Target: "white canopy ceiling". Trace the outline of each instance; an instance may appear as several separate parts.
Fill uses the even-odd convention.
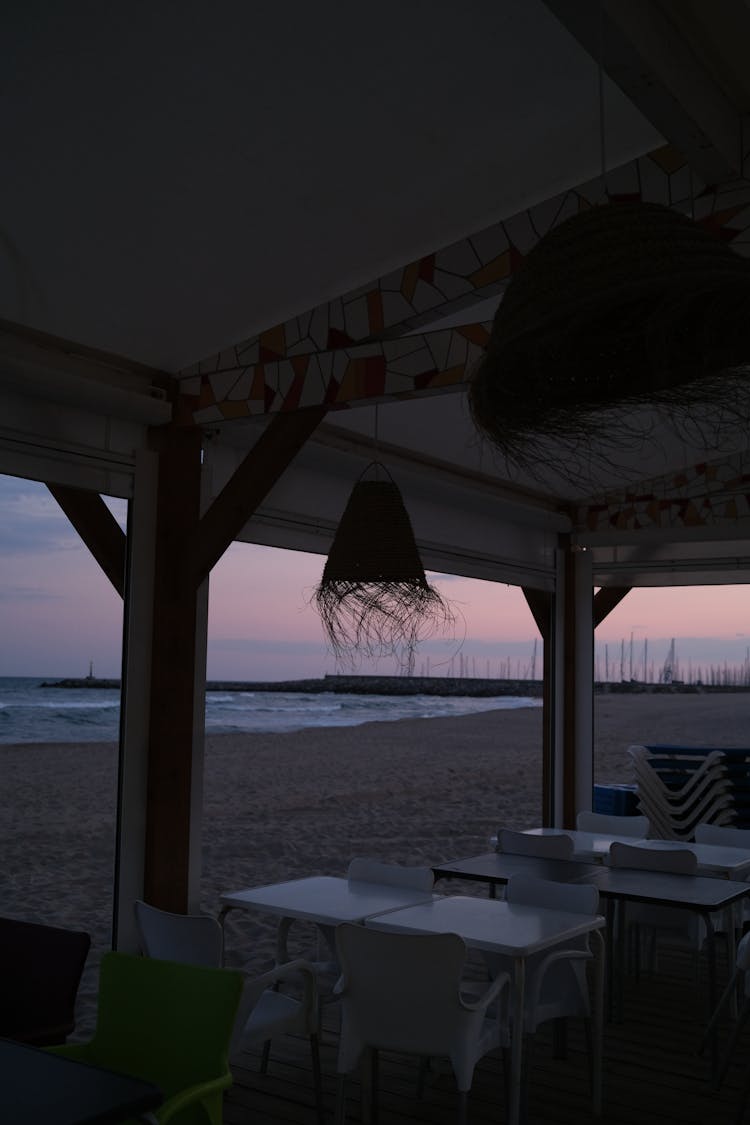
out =
[[[0,188],[0,317],[134,362],[36,352],[3,345],[0,470],[126,495],[145,424],[162,424],[168,414],[157,372],[173,375],[240,341],[600,175],[603,155],[611,169],[672,140],[705,178],[707,167],[738,177],[731,158],[732,131],[750,104],[737,47],[750,24],[741,0],[702,4],[510,0],[356,3],[147,3],[105,5],[77,0],[64,5],[27,0],[11,4],[4,35],[2,125],[6,160]],[[476,436],[461,387],[449,394],[381,405],[378,417],[379,453],[398,476],[428,567],[543,586],[553,582],[556,535],[568,529],[595,550],[599,532],[571,509],[591,497],[553,474],[516,479]],[[249,540],[324,552],[351,485],[374,452],[374,407],[363,406],[331,415],[242,534]],[[601,582],[691,581],[709,568],[690,564],[693,541],[719,538],[716,527],[658,534],[662,562],[649,571],[650,547],[630,568],[613,566],[611,539],[602,534]],[[207,425],[206,464],[215,494],[262,429],[262,419]],[[669,455],[653,433],[610,480],[599,479],[597,492],[692,465],[707,453],[699,444]],[[734,563],[713,567],[711,580],[740,580],[736,560],[750,551],[743,513],[731,533]],[[737,434],[720,454],[746,458],[747,435]],[[485,302],[460,313],[464,322],[490,316]],[[637,536],[634,527],[618,526],[621,544]]]

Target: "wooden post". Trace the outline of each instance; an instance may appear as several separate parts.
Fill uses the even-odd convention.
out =
[[[201,432],[195,429],[166,428],[157,432],[154,439],[159,457],[159,476],[157,494],[157,534],[154,573],[154,618],[153,622],[144,879],[144,895],[148,902],[175,913],[188,911],[190,875],[189,871],[192,786],[194,711],[200,701],[195,699],[196,635],[198,616],[195,552],[200,510],[201,465]]]

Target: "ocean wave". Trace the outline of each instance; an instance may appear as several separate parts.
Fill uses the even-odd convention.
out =
[[[524,697],[486,697],[421,695],[407,696],[378,696],[362,694],[283,692],[208,692],[206,699],[206,733],[283,733],[311,728],[355,726],[363,723],[448,717],[497,709],[541,706],[541,700]],[[62,698],[59,690],[51,692],[39,688],[38,682],[27,680],[22,684],[7,681],[0,683],[1,743],[34,742],[116,741],[118,737],[119,693],[107,689],[106,696],[87,692]]]

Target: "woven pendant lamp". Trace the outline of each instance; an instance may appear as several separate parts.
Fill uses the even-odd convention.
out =
[[[331,546],[322,577],[314,596],[331,650],[338,660],[354,662],[357,656],[394,656],[405,670],[412,672],[416,645],[431,636],[451,632],[455,616],[449,604],[427,580],[415,541],[411,523],[398,487],[381,464],[373,462],[354,485]],[[364,479],[372,471],[375,479]]]
[[[580,449],[602,436],[602,419],[609,427],[607,438],[616,442],[611,414],[640,403],[663,408],[678,427],[697,403],[710,404],[737,420],[747,409],[750,392],[750,263],[693,220],[666,207],[641,202],[614,202],[584,211],[550,231],[532,250],[508,287],[496,314],[487,352],[471,380],[469,399],[475,423],[511,461],[529,467],[538,453],[540,439]],[[633,433],[622,432],[623,443],[632,442]]]

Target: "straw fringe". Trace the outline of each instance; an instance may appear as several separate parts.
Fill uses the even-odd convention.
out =
[[[361,656],[373,657],[392,656],[408,671],[413,670],[415,651],[418,643],[432,636],[450,634],[456,620],[450,604],[427,581],[417,548],[410,520],[398,488],[392,480],[359,480],[353,488],[330,550],[321,581],[314,596],[330,648],[338,661],[353,664]]]
[[[647,403],[667,412],[676,427],[688,425],[695,404],[719,405],[714,424],[734,423],[746,413],[750,396],[750,264],[696,223],[681,214],[655,204],[615,203],[585,211],[555,228],[536,245],[509,286],[495,316],[489,347],[471,381],[469,399],[475,423],[511,460],[529,467],[539,455],[538,440],[551,438],[575,448],[601,439],[602,413]],[[638,435],[624,431],[623,445]]]

